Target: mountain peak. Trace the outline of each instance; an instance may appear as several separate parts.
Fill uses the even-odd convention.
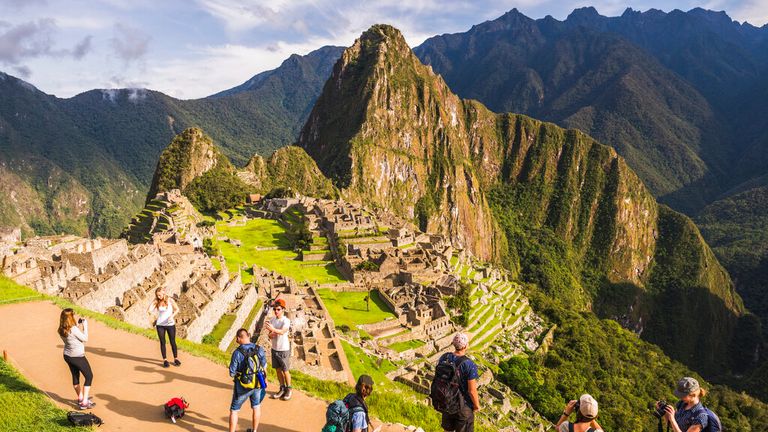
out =
[[[594,7],[590,6],[575,9],[570,13],[566,19],[566,21],[572,21],[574,20],[580,22],[591,21],[597,19],[603,18]]]

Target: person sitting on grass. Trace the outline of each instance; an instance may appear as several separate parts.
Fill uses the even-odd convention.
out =
[[[257,432],[261,414],[260,405],[266,394],[266,390],[265,386],[260,385],[255,388],[244,388],[238,379],[243,363],[248,361],[245,353],[255,349],[257,352],[256,356],[261,367],[266,364],[266,356],[262,347],[256,345],[251,342],[249,333],[245,328],[240,328],[236,334],[236,341],[239,346],[232,354],[229,369],[230,376],[234,378],[233,394],[230,408],[229,423],[229,432],[235,432],[238,420],[238,415],[241,407],[246,400],[250,399],[252,410],[252,420],[253,428],[247,431]],[[253,377],[250,379],[258,379],[258,377]]]

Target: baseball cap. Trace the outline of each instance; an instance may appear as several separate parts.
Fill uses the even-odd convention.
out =
[[[452,343],[452,344],[457,351],[466,348],[468,345],[468,337],[466,334],[462,333],[457,333],[454,337]]]
[[[597,417],[598,413],[598,404],[596,400],[592,396],[588,394],[583,394],[579,400],[579,410],[582,415],[587,418],[591,419]]]
[[[678,398],[682,398],[690,394],[695,392],[701,388],[697,380],[691,377],[685,377],[680,380],[677,383],[674,393]]]
[[[279,306],[283,308],[284,310],[286,307],[285,299],[279,298],[275,300],[274,301],[272,306],[274,307]]]

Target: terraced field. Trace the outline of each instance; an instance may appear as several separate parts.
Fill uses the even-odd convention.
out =
[[[470,283],[472,291],[470,295],[471,309],[466,330],[470,334],[472,351],[479,352],[489,347],[504,329],[508,329],[516,327],[529,311],[529,307],[522,297],[520,287],[513,282],[493,279],[485,279],[475,280],[478,272],[471,266],[452,259],[453,270],[463,280]]]

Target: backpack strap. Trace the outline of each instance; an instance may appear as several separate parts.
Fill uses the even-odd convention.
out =
[[[569,432],[574,432],[574,424],[570,422],[568,422],[568,428]]]

